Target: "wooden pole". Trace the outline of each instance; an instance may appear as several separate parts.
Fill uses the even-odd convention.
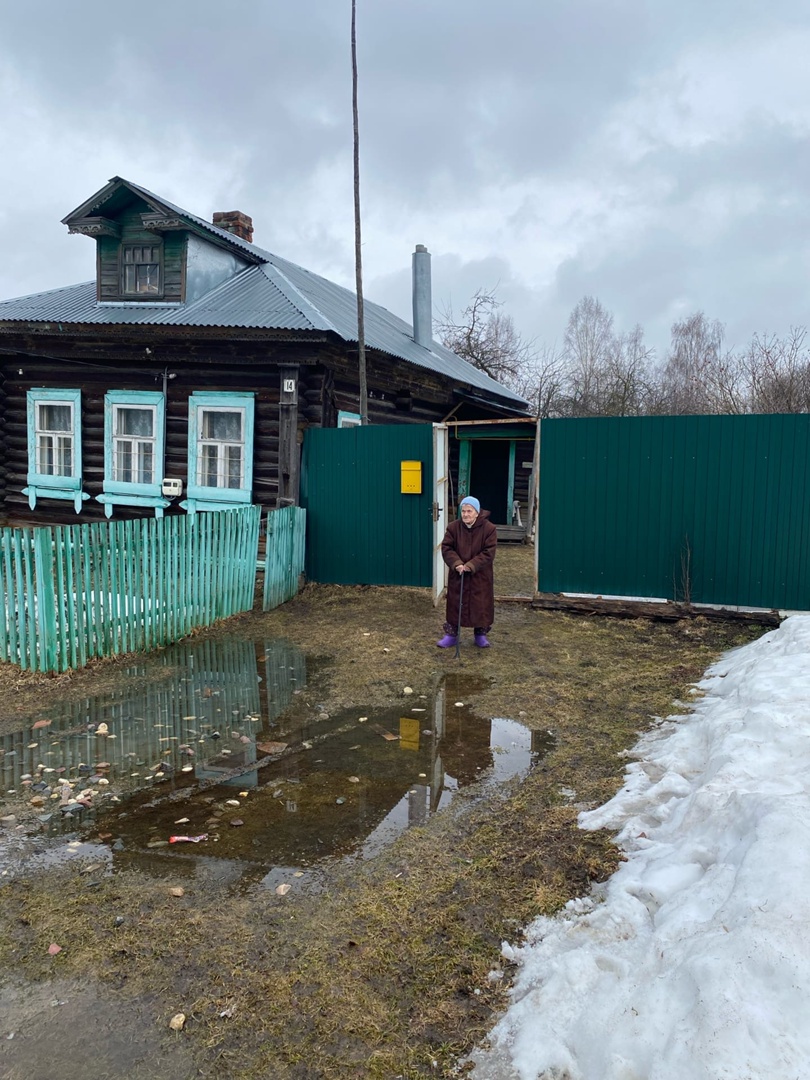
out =
[[[352,0],[351,37],[352,71],[353,142],[354,194],[355,251],[359,383],[359,411],[362,425],[368,424],[368,404],[362,278],[362,256],[360,204],[359,164],[358,78],[357,73],[356,30],[356,0]]]

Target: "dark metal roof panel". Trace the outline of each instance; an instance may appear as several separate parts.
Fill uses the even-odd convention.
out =
[[[132,302],[119,304],[97,302],[95,281],[0,302],[0,321],[51,324],[188,326],[303,331],[331,331],[346,341],[357,342],[356,299],[353,292],[273,255],[271,263],[245,269],[191,305]],[[429,349],[414,342],[410,325],[372,301],[365,301],[365,333],[367,347],[392,355],[417,366],[498,396],[517,405],[525,405],[524,400],[435,341]]]
[[[187,308],[164,312],[155,322],[163,324],[290,330],[327,330],[332,329],[310,305],[290,298],[266,272],[266,266],[257,266],[241,272],[220,285]]]
[[[366,346],[379,350],[436,373],[498,395],[517,405],[529,407],[523,399],[434,340],[429,349],[414,342],[412,326],[384,308],[364,299],[365,332]],[[267,253],[272,266],[284,276],[279,279],[282,288],[284,279],[316,308],[339,336],[348,341],[357,341],[357,310],[355,293],[280,257]],[[269,272],[269,267],[264,267],[265,274]]]
[[[91,281],[76,285],[34,294],[0,302],[0,321],[51,322],[64,322],[71,323],[87,321],[84,316],[93,309],[98,308],[96,297],[96,281]]]
[[[263,267],[253,266],[223,283],[191,305],[134,302],[124,303],[99,303],[96,298],[96,283],[91,282],[8,301],[0,302],[0,321],[105,325],[164,325],[299,330],[332,330],[309,305],[296,306],[263,272]]]

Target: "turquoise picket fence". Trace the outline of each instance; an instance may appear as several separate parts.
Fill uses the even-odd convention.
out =
[[[279,606],[297,594],[299,585],[299,575],[304,573],[306,528],[306,509],[294,506],[287,506],[269,512],[267,516],[267,540],[264,570],[263,610],[267,611]]]
[[[181,639],[196,628],[253,607],[260,515],[259,505],[231,510],[185,516],[91,523],[87,525],[0,529],[0,658],[26,669],[55,672],[81,667],[93,658],[146,650]]]

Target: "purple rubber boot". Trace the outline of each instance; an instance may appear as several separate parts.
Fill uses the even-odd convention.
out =
[[[455,647],[458,642],[458,636],[447,633],[436,643],[438,648],[448,648]]]
[[[490,643],[485,633],[481,632],[474,634],[474,641],[475,645],[481,648],[486,648],[490,647]]]

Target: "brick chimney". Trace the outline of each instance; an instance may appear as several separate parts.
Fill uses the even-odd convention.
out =
[[[225,231],[232,233],[248,243],[252,243],[253,233],[252,218],[239,211],[232,211],[228,212],[213,212],[213,225]]]

